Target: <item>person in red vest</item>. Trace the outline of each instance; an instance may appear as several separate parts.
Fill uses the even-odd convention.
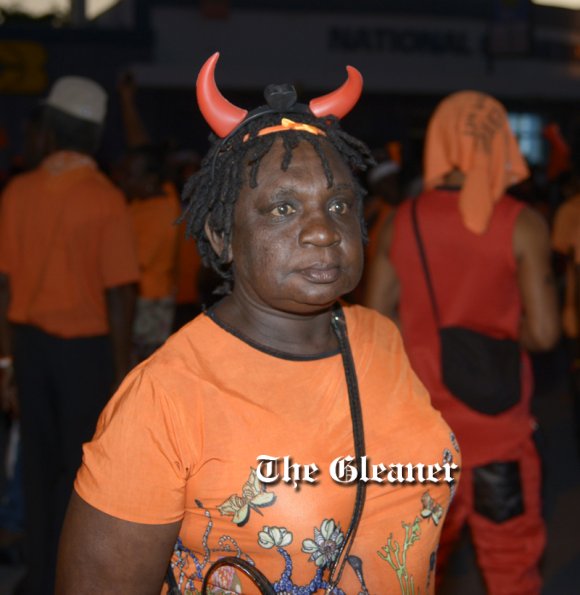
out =
[[[469,524],[480,567],[490,594],[539,594],[541,581],[538,564],[545,546],[546,534],[540,503],[540,462],[532,439],[535,423],[530,411],[532,380],[530,362],[524,350],[548,350],[558,341],[559,329],[556,295],[550,263],[550,243],[547,225],[539,214],[505,194],[506,188],[528,176],[528,170],[510,129],[505,108],[489,95],[464,90],[441,101],[428,126],[425,149],[424,190],[417,199],[404,202],[383,230],[378,253],[371,271],[365,304],[399,320],[404,342],[413,367],[430,392],[434,406],[439,409],[456,434],[463,456],[462,481],[444,527],[438,560],[443,566],[464,525]],[[501,412],[486,413],[450,391],[443,382],[439,328],[451,326],[465,327],[494,338],[509,339],[521,343],[521,391],[515,394],[517,402]],[[432,298],[413,222],[414,211],[431,280]],[[520,370],[516,346],[516,377]]]

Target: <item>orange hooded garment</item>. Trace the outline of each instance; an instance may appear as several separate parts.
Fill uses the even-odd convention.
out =
[[[519,150],[517,142],[510,128],[505,108],[491,96],[476,91],[460,91],[447,97],[439,104],[430,121],[427,132],[424,160],[424,183],[426,188],[430,189],[442,184],[446,175],[456,169],[466,175],[460,194],[459,206],[463,221],[468,229],[477,234],[483,234],[487,228],[495,203],[501,198],[508,187],[528,177],[529,171],[526,163]]]

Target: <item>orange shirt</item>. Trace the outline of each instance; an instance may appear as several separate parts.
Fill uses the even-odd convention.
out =
[[[174,224],[179,215],[179,202],[172,184],[165,184],[163,195],[141,199],[136,199],[131,202],[130,207],[134,230],[137,242],[137,250],[140,272],[140,296],[153,299],[174,295],[176,282],[176,266],[178,242],[178,227]]]
[[[202,262],[196,244],[195,240],[186,236],[186,223],[184,222],[178,227],[178,245],[177,282],[176,303],[181,304],[191,304],[200,302],[199,281],[199,274],[202,266]]]
[[[229,332],[207,314],[202,314],[171,337],[153,356],[130,373],[101,415],[93,441],[85,445],[83,462],[74,487],[82,499],[103,512],[128,521],[149,524],[183,522],[172,561],[182,592],[200,590],[199,575],[227,551],[253,560],[270,581],[284,580],[286,589],[316,581],[317,571],[334,544],[340,544],[350,523],[357,482],[342,486],[330,477],[330,464],[336,458],[355,454],[345,377],[340,353],[304,358],[269,352]],[[374,311],[351,305],[345,311],[360,391],[367,454],[372,464],[460,463],[457,445],[441,415],[431,407],[428,395],[410,367],[398,332],[392,323]],[[433,593],[435,554],[452,487],[449,483],[388,483],[368,482],[366,504],[351,554],[361,559],[364,578],[370,593],[400,593],[400,572],[406,584],[414,584],[421,593]],[[292,463],[319,467],[314,483],[303,482],[299,489],[284,481],[273,484],[257,478],[258,456],[292,457]],[[339,586],[348,594],[360,592],[360,581],[348,564]],[[252,588],[238,590],[240,577],[226,570],[222,575],[226,592],[256,593]]]
[[[137,281],[138,270],[129,215],[123,196],[103,174],[98,171],[95,162],[88,157],[72,152],[59,152],[50,156],[35,170],[17,177],[10,182],[3,194],[0,215],[0,271],[9,276],[11,295],[8,317],[12,322],[34,325],[49,333],[66,338],[107,334],[108,330],[105,296],[105,289]]]
[[[564,333],[570,337],[578,337],[578,329],[575,299],[576,289],[575,264],[580,264],[580,194],[569,199],[557,209],[554,219],[552,237],[552,246],[555,251],[565,255],[572,255],[566,265],[565,278],[565,292],[562,313],[562,324]]]

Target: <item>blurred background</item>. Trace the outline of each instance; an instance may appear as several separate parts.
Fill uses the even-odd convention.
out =
[[[365,90],[359,107],[348,117],[347,127],[373,147],[391,140],[399,141],[407,164],[418,162],[426,123],[438,99],[458,89],[477,89],[494,95],[508,107],[513,126],[529,163],[540,166],[547,159],[547,145],[541,133],[545,123],[557,120],[574,150],[580,139],[580,118],[577,111],[580,65],[580,2],[569,2],[566,9],[527,0],[389,0],[297,0],[277,3],[253,0],[0,0],[0,124],[3,146],[0,155],[0,169],[6,169],[20,150],[22,120],[57,77],[75,73],[95,79],[111,91],[122,72],[132,71],[139,88],[139,109],[154,138],[204,151],[207,131],[198,113],[193,93],[196,73],[205,59],[217,49],[222,53],[216,76],[219,87],[238,105],[255,106],[265,85],[271,82],[294,82],[304,100],[333,88],[344,80],[346,63],[358,67],[365,77]],[[110,101],[107,134],[101,150],[103,158],[113,158],[123,144],[118,102]]]

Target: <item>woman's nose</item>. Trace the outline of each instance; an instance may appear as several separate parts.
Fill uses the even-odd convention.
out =
[[[337,228],[336,223],[328,213],[313,213],[305,215],[303,221],[300,233],[300,243],[303,245],[330,246],[340,242],[341,238]]]

